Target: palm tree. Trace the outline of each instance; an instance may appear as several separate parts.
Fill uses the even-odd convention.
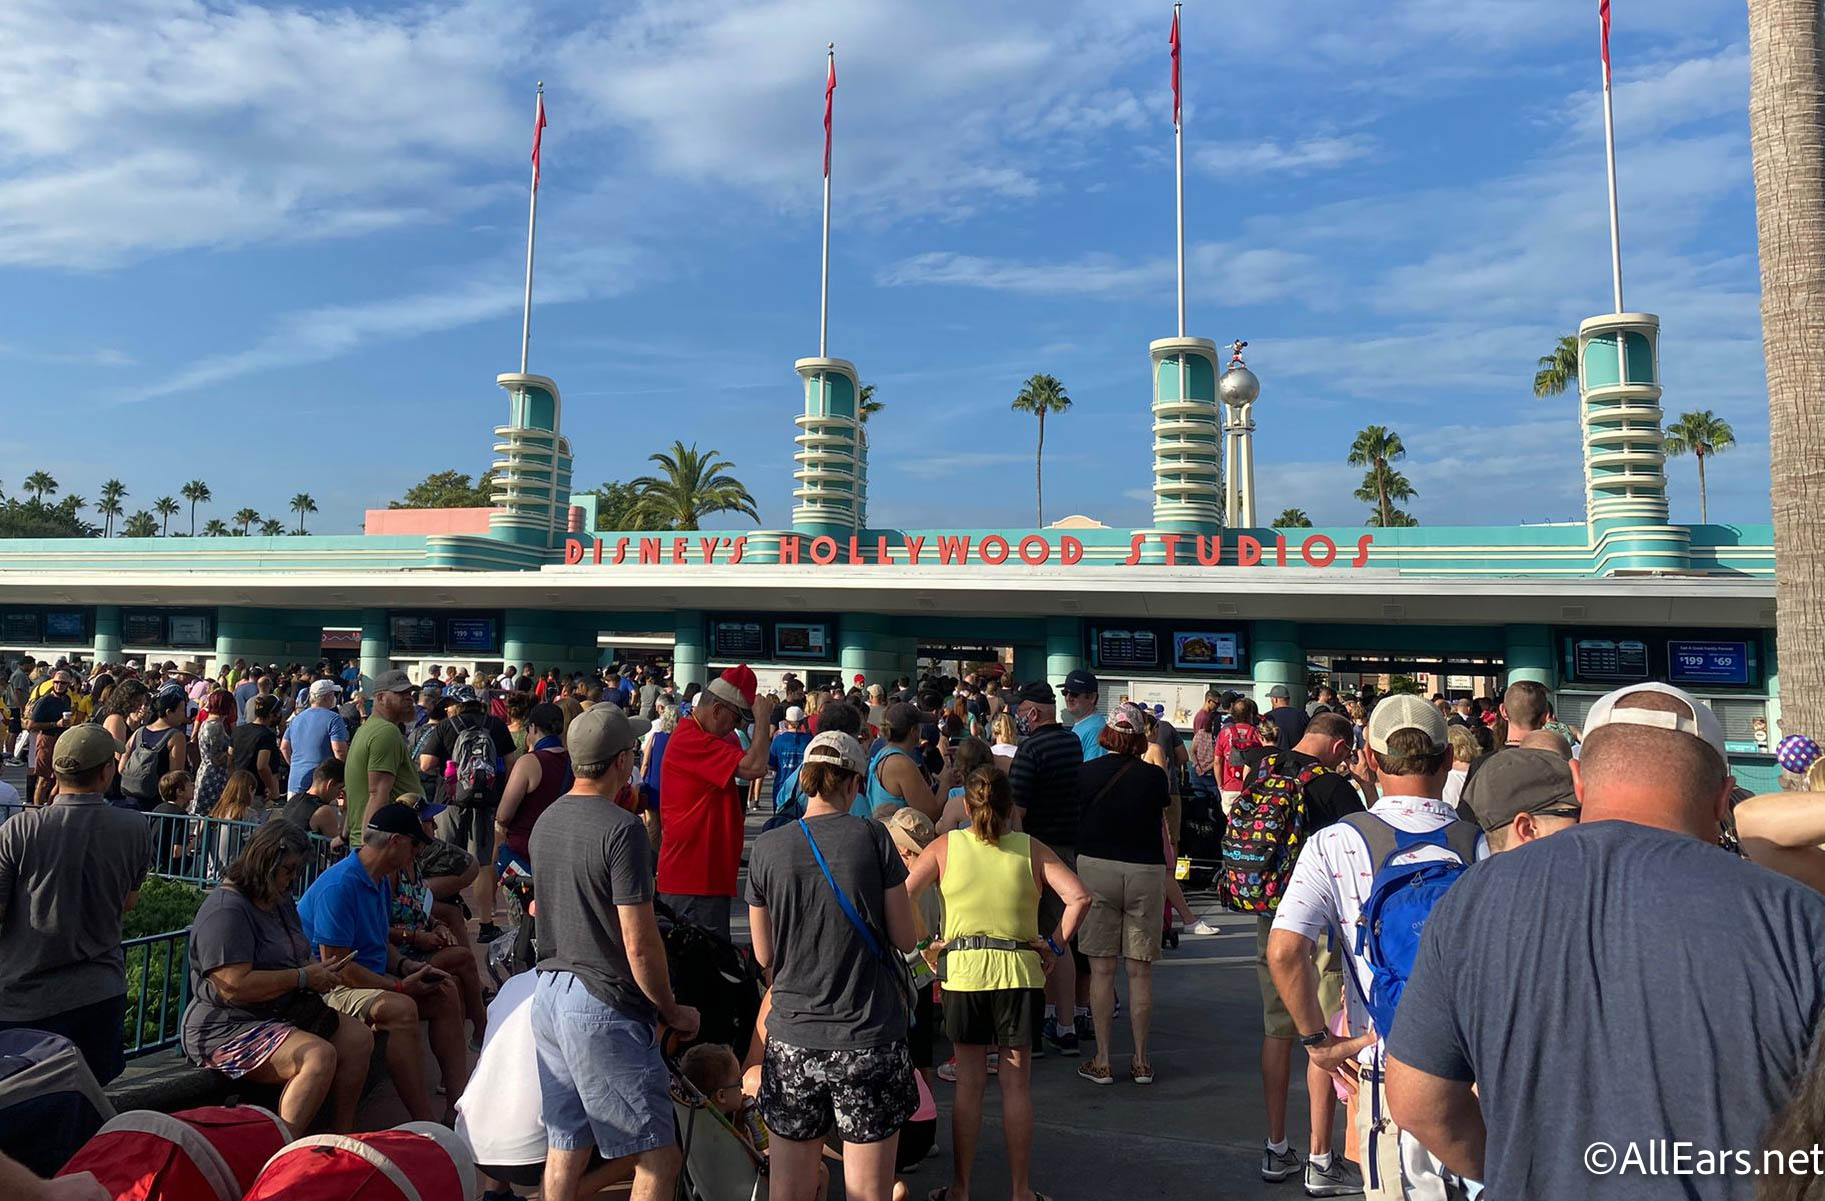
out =
[[[150,511],[140,510],[135,512],[127,519],[122,528],[122,536],[129,538],[148,538],[158,535],[158,521]]]
[[[104,518],[103,537],[109,537],[112,533],[112,527],[114,519],[122,515],[124,508],[118,498],[109,498],[105,489],[102,499],[95,504],[95,511]]]
[[[104,537],[112,536],[113,519],[120,516],[125,511],[121,501],[128,493],[123,483],[117,479],[109,479],[102,484],[100,502],[95,506],[97,513],[104,517]]]
[[[1551,354],[1539,357],[1533,388],[1536,398],[1561,394],[1576,383],[1578,378],[1578,339],[1574,334],[1560,337]]]
[[[196,536],[195,510],[198,503],[208,503],[213,499],[209,486],[203,481],[199,479],[186,483],[180,490],[180,495],[190,502],[190,516],[191,536]]]
[[[78,514],[90,504],[81,494],[67,494],[58,506],[66,509],[73,515]]]
[[[230,528],[222,519],[216,518],[207,522],[202,531],[202,536],[211,537],[218,537],[229,536],[231,532]]]
[[[885,409],[884,402],[880,402],[873,399],[876,389],[874,384],[861,384],[858,394],[858,415],[861,422],[865,425],[871,416]]]
[[[1729,424],[1709,410],[1685,412],[1667,431],[1664,446],[1665,455],[1675,457],[1691,454],[1697,459],[1701,506],[1701,524],[1708,524],[1708,511],[1705,458],[1735,446],[1734,434]]]
[[[1272,521],[1270,528],[1311,528],[1313,524],[1306,512],[1302,509],[1296,508],[1288,508]]]
[[[260,536],[270,537],[283,536],[287,531],[284,523],[276,518],[266,518],[261,521]]]
[[[1026,381],[1020,393],[1011,404],[1012,411],[1037,414],[1038,420],[1038,438],[1036,454],[1036,509],[1039,527],[1043,527],[1043,448],[1045,419],[1048,412],[1062,413],[1069,410],[1072,403],[1062,383],[1054,377],[1046,374],[1035,374]]]
[[[1817,517],[1825,507],[1825,432],[1818,420],[1818,399],[1825,389],[1825,193],[1818,185],[1825,172],[1825,115],[1817,101],[1825,89],[1825,51],[1820,40],[1822,14],[1817,0],[1748,0],[1751,86],[1749,116],[1757,206],[1765,364],[1768,384],[1777,614],[1777,651],[1781,672],[1782,725],[1788,733],[1825,729],[1825,531]]]
[[[169,517],[179,512],[181,507],[175,498],[167,496],[157,498],[152,509],[161,519],[161,536],[168,536],[168,527]]]
[[[1393,525],[1394,501],[1406,501],[1416,494],[1406,478],[1390,466],[1405,457],[1404,444],[1398,433],[1376,424],[1358,431],[1347,459],[1348,464],[1367,467],[1363,484],[1354,492],[1355,498],[1375,504],[1377,521],[1372,523],[1385,527]]]
[[[293,496],[290,502],[290,509],[297,513],[299,518],[297,532],[301,535],[306,533],[304,519],[306,515],[318,512],[317,504],[309,494],[302,492]]]
[[[253,508],[243,508],[235,513],[232,519],[234,523],[241,527],[240,532],[243,536],[247,535],[250,526],[255,522],[260,520],[260,515]]]
[[[736,465],[721,458],[718,451],[699,452],[695,443],[688,448],[676,440],[669,452],[652,454],[649,459],[660,466],[663,476],[641,476],[629,482],[635,493],[634,510],[640,529],[697,530],[702,517],[724,512],[736,512],[759,521],[753,498],[743,484],[729,473]]]
[[[59,488],[57,481],[45,471],[39,470],[29,475],[23,485],[24,490],[33,495],[34,499],[41,503],[46,495],[55,495]]]

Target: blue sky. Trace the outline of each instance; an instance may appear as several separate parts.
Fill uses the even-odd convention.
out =
[[[533,81],[546,81],[548,111],[531,368],[560,384],[581,487],[642,472],[646,455],[682,437],[732,458],[772,528],[789,522],[797,358],[816,353],[823,43],[839,46],[830,353],[853,360],[889,407],[872,423],[871,518],[876,525],[978,526],[1031,523],[1034,422],[1007,404],[1034,371],[1060,376],[1077,405],[1047,425],[1047,518],[1080,511],[1117,526],[1148,522],[1148,340],[1174,334],[1169,4],[630,0],[604,5],[478,3],[299,7],[188,0],[14,0],[0,9],[0,40],[23,51],[0,77],[0,358],[9,376],[0,475],[9,491],[38,466],[90,499],[117,474],[137,508],[201,475],[224,518],[243,505],[280,516],[296,490],[318,498],[317,532],[343,531],[431,470],[483,470],[507,403],[492,378],[517,366]],[[1378,422],[1401,432],[1425,524],[1579,519],[1583,511],[1575,400],[1532,398],[1534,359],[1610,300],[1595,0],[1292,0],[1254,6],[1191,0],[1184,17],[1190,334],[1246,341],[1262,381],[1256,468],[1264,516],[1296,504],[1324,525],[1362,522],[1345,456],[1355,429]],[[1745,11],[1715,0],[1616,0],[1614,44],[1627,307],[1661,314],[1667,412],[1710,407],[1734,423],[1740,445],[1711,470],[1712,520],[1767,521],[1767,432],[1748,137]],[[1695,469],[1671,465],[1674,516],[1697,520]]]

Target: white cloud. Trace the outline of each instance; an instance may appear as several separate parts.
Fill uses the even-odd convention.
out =
[[[523,22],[509,9],[476,3],[387,14],[216,5],[197,0],[20,0],[0,7],[0,42],[16,47],[56,47],[56,53],[17,52],[0,83],[0,263],[101,268],[173,249],[356,235],[467,209],[487,196],[463,177],[463,164],[496,154],[504,165],[524,134],[524,122],[512,119],[502,84],[502,47],[522,43]]]
[[[1271,140],[1240,147],[1204,147],[1195,156],[1195,166],[1212,174],[1286,172],[1297,173],[1333,169],[1371,154],[1375,148],[1375,142],[1363,134],[1337,137],[1315,137],[1284,144]]]
[[[882,268],[875,277],[881,286],[951,286],[1043,296],[1121,298],[1171,291],[1175,283],[1175,263],[1168,257],[1133,260],[1101,252],[1055,262],[1028,262],[938,251],[920,254]],[[1300,295],[1312,287],[1318,274],[1317,261],[1312,256],[1270,247],[1243,247],[1228,243],[1197,243],[1187,249],[1187,290],[1202,295],[1219,296],[1229,304],[1255,303]]]

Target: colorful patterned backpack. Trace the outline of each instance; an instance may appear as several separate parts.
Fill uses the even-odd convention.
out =
[[[1264,757],[1252,779],[1230,810],[1222,843],[1223,862],[1218,878],[1218,899],[1235,912],[1272,915],[1283,892],[1302,841],[1306,786],[1329,769],[1315,764],[1291,776],[1279,771],[1284,753],[1276,752]]]

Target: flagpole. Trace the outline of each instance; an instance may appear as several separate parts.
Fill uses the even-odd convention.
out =
[[[536,157],[532,168],[526,262],[520,373],[524,376],[528,369],[528,363],[536,222],[538,202],[539,164]],[[535,103],[535,126],[542,109],[542,81],[539,81]],[[535,128],[535,138],[538,132]]]
[[[820,335],[819,354],[820,358],[828,357],[827,346],[828,320],[830,223],[831,201],[831,173],[830,169],[831,135],[827,124],[826,160],[823,185],[822,250],[820,305]],[[834,42],[827,46],[827,61],[830,75],[834,75]],[[830,112],[827,106],[827,123]]]
[[[1616,313],[1624,312],[1619,233],[1619,215],[1616,159],[1610,65],[1608,55],[1608,27],[1606,22],[1604,29],[1603,100],[1608,186],[1608,195],[1614,306]]]
[[[1183,129],[1175,93],[1175,139],[1177,259],[1177,303],[1178,337],[1186,337],[1184,182]],[[1182,4],[1174,3],[1175,30],[1177,29]]]

